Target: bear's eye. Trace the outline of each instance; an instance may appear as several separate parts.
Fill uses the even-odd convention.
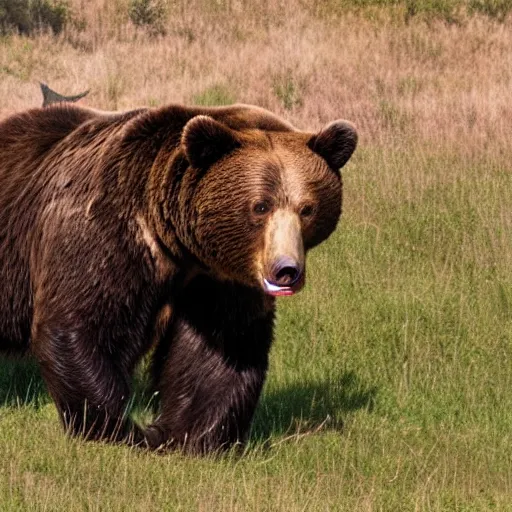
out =
[[[308,217],[312,215],[314,211],[314,209],[313,205],[308,204],[308,205],[303,206],[300,211],[300,216],[303,217]]]
[[[271,205],[269,201],[264,200],[258,202],[254,204],[253,208],[253,212],[257,215],[263,215],[267,214],[270,210],[271,209]]]

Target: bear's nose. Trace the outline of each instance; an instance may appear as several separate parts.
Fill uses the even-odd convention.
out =
[[[302,273],[302,269],[300,264],[291,258],[287,257],[282,257],[273,264],[272,269],[272,279],[274,283],[279,286],[293,286],[300,278]]]

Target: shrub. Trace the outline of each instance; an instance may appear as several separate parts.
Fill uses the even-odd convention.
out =
[[[419,15],[426,19],[440,19],[448,23],[455,23],[459,22],[457,14],[460,14],[461,2],[458,0],[425,0],[421,1],[415,0],[406,0],[405,4],[406,8],[405,18],[408,22],[411,18]]]
[[[281,75],[274,77],[273,84],[273,91],[277,98],[279,99],[286,110],[291,110],[296,107],[301,107],[303,104],[303,100],[302,95],[304,87],[304,83],[295,79],[291,70],[288,70]]]
[[[135,26],[145,28],[151,35],[165,35],[166,10],[162,0],[130,0],[129,9],[129,17],[131,21]]]
[[[6,34],[11,32],[15,32],[25,35],[31,35],[36,32],[47,30],[51,30],[54,34],[59,34],[64,28],[70,17],[70,8],[67,0],[0,0],[0,34]]]
[[[480,13],[492,18],[503,21],[512,10],[512,0],[470,0],[469,7],[471,11]]]
[[[201,93],[194,96],[193,99],[193,104],[197,105],[206,106],[214,106],[227,105],[235,103],[236,99],[235,97],[225,85],[218,84],[210,87],[205,90]]]

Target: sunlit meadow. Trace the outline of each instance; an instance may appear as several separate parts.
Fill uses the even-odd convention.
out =
[[[0,38],[0,116],[40,105],[39,80],[65,95],[91,90],[81,104],[110,110],[178,103],[212,105],[238,102],[258,104],[283,116],[300,128],[316,130],[326,122],[341,117],[352,120],[360,134],[359,148],[344,170],[344,216],[333,237],[309,256],[307,289],[295,297],[280,299],[269,377],[245,454],[202,459],[174,455],[158,456],[126,448],[69,440],[62,431],[55,411],[33,362],[0,360],[0,510],[397,511],[457,511],[512,510],[512,152],[512,20],[458,3],[451,11],[448,2],[341,2],[192,0],[163,2],[164,9],[154,23],[135,26],[129,0],[72,0],[73,18],[59,35],[6,35]],[[146,418],[143,399],[134,413]]]

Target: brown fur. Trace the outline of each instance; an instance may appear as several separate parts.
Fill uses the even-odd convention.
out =
[[[243,105],[220,108],[190,108],[175,106],[115,114],[92,111],[69,105],[58,105],[14,115],[0,124],[0,350],[18,353],[29,349],[39,361],[45,381],[68,431],[94,439],[127,440],[152,446],[179,446],[202,452],[226,447],[245,438],[265,377],[273,323],[274,299],[265,294],[262,283],[275,255],[267,246],[265,232],[275,212],[284,209],[297,218],[290,239],[304,253],[331,234],[341,213],[341,179],[338,171],[356,147],[355,131],[345,123],[333,124],[317,135],[301,132],[265,110]],[[144,432],[124,418],[133,368],[154,342],[157,346],[152,372],[162,401],[154,424]],[[268,205],[268,211],[256,213],[253,206],[261,201]]]

